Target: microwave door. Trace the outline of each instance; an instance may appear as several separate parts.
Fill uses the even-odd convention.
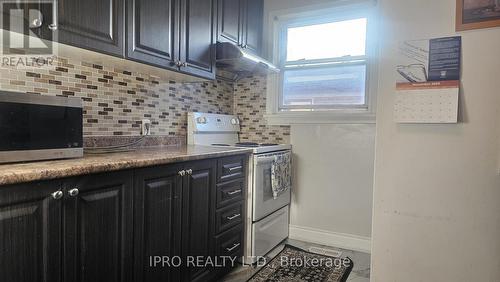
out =
[[[290,203],[291,194],[290,189],[279,195],[277,199],[274,199],[272,189],[271,171],[274,160],[274,156],[280,154],[270,154],[268,155],[255,156],[254,165],[254,180],[253,213],[253,218],[255,222],[269,215]]]

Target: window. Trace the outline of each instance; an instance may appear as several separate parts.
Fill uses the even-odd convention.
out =
[[[272,29],[269,48],[273,62],[282,70],[279,75],[268,76],[267,101],[267,118],[269,123],[279,125],[316,123],[375,123],[375,103],[377,84],[377,68],[375,58],[376,50],[374,42],[375,36],[375,1],[366,0],[353,4],[325,4],[324,9],[314,5],[312,9],[283,10],[271,13]]]
[[[362,17],[345,20],[333,20],[328,22],[316,24],[299,23],[286,26],[283,30],[284,45],[281,49],[286,50],[283,55],[280,64],[282,71],[282,87],[279,111],[311,111],[352,108],[367,109],[366,91],[367,71],[367,57],[366,53],[367,37],[367,18]]]

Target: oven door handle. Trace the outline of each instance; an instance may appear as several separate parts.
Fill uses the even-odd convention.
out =
[[[256,158],[256,162],[257,164],[273,162],[275,160],[274,156],[257,156]]]

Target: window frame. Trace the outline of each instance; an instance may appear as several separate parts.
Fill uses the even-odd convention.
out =
[[[374,34],[375,24],[375,3],[371,0],[366,0],[356,4],[330,4],[326,7],[313,7],[309,9],[302,9],[295,12],[288,10],[271,13],[269,19],[269,24],[272,28],[268,47],[273,63],[282,68],[287,56],[287,29],[291,27],[303,26],[363,18],[367,18],[367,30],[365,56],[311,60],[319,63],[336,59],[341,64],[346,61],[350,62],[360,59],[366,67],[365,96],[365,105],[344,105],[317,107],[300,111],[295,111],[289,107],[285,107],[286,110],[282,110],[284,72],[268,76],[267,95],[267,111],[266,118],[270,124],[281,125],[317,123],[375,123],[375,117],[377,80],[377,66],[376,55],[377,51]]]

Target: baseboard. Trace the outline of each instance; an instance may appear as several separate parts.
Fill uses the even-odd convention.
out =
[[[353,235],[333,232],[317,229],[305,227],[300,226],[290,225],[290,239],[309,242],[329,246],[358,251],[366,253],[371,253],[371,238],[367,237]]]

